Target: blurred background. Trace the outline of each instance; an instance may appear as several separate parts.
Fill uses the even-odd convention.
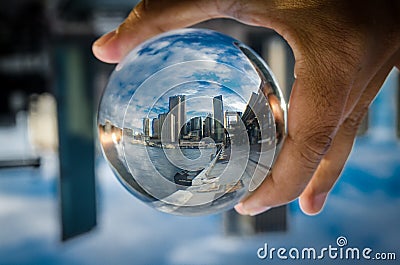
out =
[[[335,247],[338,236],[346,236],[349,247],[370,247],[376,252],[394,252],[400,260],[400,92],[399,71],[393,70],[371,108],[360,130],[355,146],[341,178],[330,195],[327,205],[320,215],[312,217],[301,214],[297,201],[255,217],[241,217],[233,211],[204,217],[178,217],[159,212],[146,206],[127,192],[119,183],[102,157],[96,137],[96,115],[99,99],[114,65],[107,65],[96,60],[91,53],[91,44],[99,36],[113,29],[122,21],[137,2],[133,0],[66,0],[62,1],[17,0],[0,2],[0,264],[261,264],[267,262],[273,264],[292,263],[286,260],[259,260],[256,251],[266,243],[272,247]],[[271,30],[246,26],[230,20],[218,19],[199,24],[194,27],[214,29],[232,36],[249,45],[266,60],[275,74],[287,100],[293,80],[294,55],[283,39]],[[354,260],[323,260],[323,264],[353,264]],[[381,263],[397,264],[395,260]]]

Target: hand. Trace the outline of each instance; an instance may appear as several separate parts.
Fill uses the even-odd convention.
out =
[[[281,205],[300,197],[300,204],[303,211],[308,214],[317,214],[322,208],[327,196],[341,173],[352,147],[357,130],[369,106],[392,68],[400,65],[400,4],[397,0],[374,1],[349,1],[345,0],[333,1],[311,0],[289,1],[257,1],[179,0],[149,1],[139,3],[117,30],[104,35],[93,46],[93,53],[102,61],[113,63],[120,61],[131,49],[148,38],[165,31],[188,26],[208,19],[224,17],[232,18],[247,24],[266,27],[273,29],[284,37],[293,50],[295,58],[295,80],[291,95],[288,113],[288,134],[271,174],[253,194],[235,207],[239,213],[255,215],[275,206]]]

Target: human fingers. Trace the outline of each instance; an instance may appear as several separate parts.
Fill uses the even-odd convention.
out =
[[[336,89],[328,77],[324,76],[324,71],[319,72],[324,81],[319,84],[331,85],[333,95],[323,92],[318,97],[307,100],[308,96],[315,97],[318,93],[312,92],[308,95],[305,87],[298,84],[294,85],[288,119],[289,123],[288,136],[271,174],[253,194],[236,207],[239,213],[252,215],[257,214],[271,207],[286,203],[294,199],[302,193],[301,204],[303,211],[310,214],[314,214],[321,210],[329,191],[337,180],[351,150],[355,135],[358,127],[371,102],[380,88],[390,70],[396,63],[400,57],[400,51],[396,48],[385,46],[382,52],[375,52],[376,56],[383,59],[379,62],[374,59],[368,60],[375,67],[365,66],[366,72],[360,71],[356,65],[349,76],[354,76],[349,81],[341,84]],[[362,84],[355,85],[354,80],[369,80]],[[351,112],[347,115],[347,106],[353,106]],[[306,87],[311,89],[314,81],[306,80],[311,83]],[[349,99],[356,100],[357,104],[349,103]],[[335,117],[344,117],[337,120],[335,132]],[[385,53],[387,47],[391,49],[392,53]],[[344,94],[336,93],[340,87]],[[338,77],[338,82],[345,80]],[[343,103],[335,101],[334,97]],[[339,114],[341,108],[343,115]],[[353,86],[359,87],[352,90]],[[337,76],[334,72],[331,76]],[[348,94],[345,93],[347,87]],[[362,96],[357,96],[358,92]],[[303,126],[308,126],[309,130]]]
[[[371,103],[380,89],[385,79],[393,66],[391,63],[386,63],[373,78],[362,94],[357,104],[354,108],[352,112],[344,121],[341,125],[339,130],[334,139],[331,147],[322,160],[308,185],[301,195],[300,198],[300,206],[303,212],[307,214],[312,215],[319,213],[322,209],[329,193],[339,177],[344,167],[348,157],[352,149],[355,138],[359,127]]]
[[[349,88],[349,84],[339,84],[331,81],[328,76],[320,74],[306,77],[302,75],[298,76],[293,87],[288,115],[288,134],[283,145],[276,162],[272,170],[272,174],[268,176],[258,189],[241,203],[235,207],[239,213],[244,214],[254,215],[264,211],[270,207],[281,205],[293,200],[299,196],[306,186],[322,158],[326,153],[329,148],[339,126],[345,103],[347,99]],[[325,78],[323,82],[319,78]]]
[[[376,56],[370,56],[364,59],[364,64],[360,66],[360,70],[355,78],[345,109],[344,119],[330,149],[327,154],[322,160],[310,182],[300,197],[300,205],[303,211],[308,214],[315,214],[321,211],[327,196],[339,177],[342,170],[351,151],[358,128],[368,110],[370,104],[375,97],[392,68],[399,62],[400,56],[400,43],[398,38],[386,38],[390,34],[382,33],[377,44],[368,46],[375,49],[366,52],[372,54]]]
[[[145,40],[160,33],[177,28],[186,27],[205,20],[224,16],[221,11],[224,7],[216,5],[214,1],[206,0],[187,1],[177,0],[144,1],[139,2],[130,13],[124,22],[115,30],[103,36],[94,43],[92,48],[95,56],[102,61],[110,63],[117,63],[134,47]]]
[[[375,67],[363,66],[368,71],[361,71],[356,67],[351,75],[355,77],[348,82],[349,92],[341,104],[329,98],[327,94],[322,92],[323,102],[331,104],[326,107],[337,110],[341,108],[345,114],[344,118],[339,120],[337,127],[340,128],[337,133],[333,130],[331,135],[333,139],[331,148],[328,134],[323,133],[326,127],[332,122],[329,117],[340,117],[339,113],[323,112],[323,105],[313,106],[311,99],[308,113],[307,106],[303,106],[304,110],[298,105],[302,101],[307,101],[307,93],[301,93],[301,87],[294,86],[289,111],[289,135],[271,173],[257,191],[236,207],[239,213],[254,215],[266,210],[272,206],[276,206],[295,199],[303,190],[307,186],[302,196],[301,205],[303,210],[310,214],[317,213],[322,207],[328,193],[336,181],[342,169],[351,150],[354,138],[358,127],[371,102],[379,90],[387,75],[400,58],[400,50],[396,41],[392,46],[384,46],[383,51],[373,53],[382,60],[378,61],[374,59],[368,60]],[[310,125],[311,130],[299,131],[307,136],[296,136],[296,127],[302,124]],[[316,129],[316,133],[313,137],[313,120],[319,117],[320,127]],[[310,120],[301,120],[301,113],[306,113]],[[361,84],[355,84],[353,80],[368,80]],[[347,107],[352,105],[351,113],[347,115]],[[356,104],[348,103],[349,99],[356,100]],[[324,79],[325,84],[330,84],[329,78]],[[326,143],[325,154],[321,146]],[[340,93],[335,96],[340,100]],[[345,91],[346,86],[340,88]],[[358,89],[351,89],[356,85]],[[324,141],[324,137],[328,138],[328,141]],[[313,174],[311,182],[307,184]],[[390,48],[391,52],[385,53]],[[333,86],[333,92],[337,90]],[[322,159],[318,162],[318,156]],[[357,93],[362,94],[357,97]]]

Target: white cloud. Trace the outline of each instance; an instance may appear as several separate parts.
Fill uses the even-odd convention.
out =
[[[239,260],[246,261],[250,263],[248,258],[245,257],[248,256],[247,247],[243,246],[244,241],[242,238],[234,237],[224,237],[220,235],[209,235],[211,236],[201,237],[189,242],[184,242],[180,245],[175,246],[168,255],[168,264],[189,264],[198,265],[206,264],[210,265],[223,263],[228,264],[227,260],[230,260],[229,256],[235,256],[236,261],[238,261],[238,256],[243,256]],[[191,247],[187,247],[189,243]]]
[[[358,144],[356,149],[354,148],[350,156],[351,161],[351,165],[359,168],[363,170],[368,173],[380,178],[384,178],[399,177],[394,175],[396,168],[400,163],[400,158],[399,154],[400,146],[397,140],[392,138],[388,141],[375,141],[375,137],[373,134],[368,138],[364,138],[364,141],[369,140],[363,144]],[[391,148],[386,148],[389,142]]]
[[[57,205],[53,198],[49,197],[33,197],[5,194],[7,195],[0,195],[0,222],[1,226],[0,233],[0,248],[4,248],[17,247],[24,242],[28,240],[36,240],[46,238],[47,243],[57,241],[56,235],[58,230]]]

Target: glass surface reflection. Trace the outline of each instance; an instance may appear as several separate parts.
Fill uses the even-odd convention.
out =
[[[258,187],[268,174],[285,134],[286,106],[276,82],[265,63],[249,48],[228,36],[209,30],[185,29],[160,35],[144,43],[131,52],[116,68],[103,95],[98,117],[99,137],[104,154],[121,183],[136,196],[150,205],[162,211],[176,214],[195,215],[219,212],[233,207],[239,200]]]

